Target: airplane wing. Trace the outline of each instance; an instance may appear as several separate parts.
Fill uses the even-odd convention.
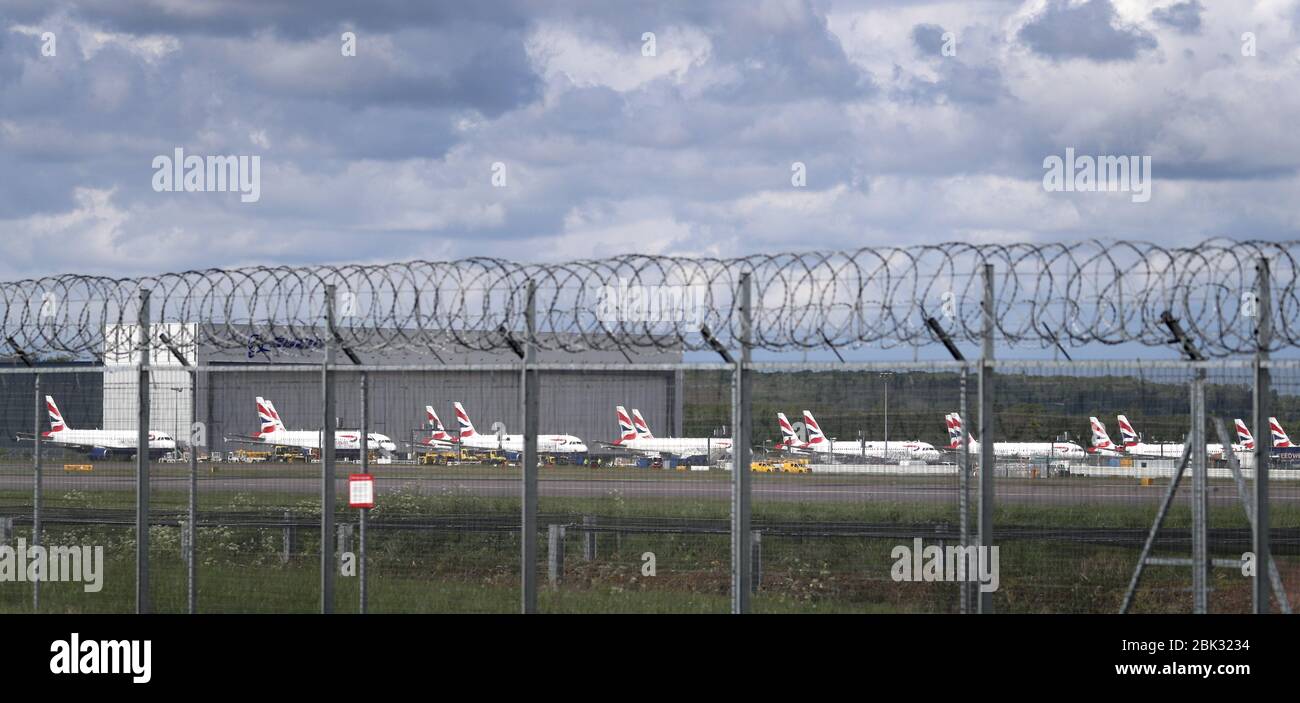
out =
[[[47,439],[42,442],[45,446],[53,448],[62,448],[83,451],[89,451],[97,449],[107,449],[100,445],[71,443],[64,441],[55,442]],[[34,441],[35,436],[31,433],[16,433],[16,440],[21,441]],[[123,451],[119,447],[116,451]]]
[[[249,444],[254,444],[266,446],[275,446],[268,443],[259,438],[240,435],[222,437],[225,442],[229,442]]]
[[[435,451],[452,451],[458,449],[458,444],[450,442],[435,441],[431,443],[421,442],[402,441],[398,443],[420,451],[430,452]]]

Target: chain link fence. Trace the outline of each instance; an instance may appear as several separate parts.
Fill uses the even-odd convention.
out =
[[[920,248],[711,261],[639,257],[543,267],[484,260],[435,264],[192,273],[133,281],[64,277],[2,285],[10,357],[0,370],[0,546],[12,566],[0,588],[0,609],[18,612],[1236,612],[1289,610],[1300,587],[1300,455],[1284,429],[1300,419],[1300,363],[1285,357],[1294,310],[1292,244],[1215,242],[1188,249],[1099,245]],[[952,354],[943,361],[845,361],[850,349],[929,345]],[[1125,343],[1140,357],[1130,361],[1072,361],[1070,350]],[[993,352],[1027,346],[1049,349],[1058,360],[998,360]],[[1170,342],[1185,359],[1143,360],[1141,350]],[[779,355],[813,348],[838,360],[792,362]],[[1273,283],[1251,272],[1263,255],[1273,264]],[[1266,457],[1270,479],[1260,490],[1256,467]]]

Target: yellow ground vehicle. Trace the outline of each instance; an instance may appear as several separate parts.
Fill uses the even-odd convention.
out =
[[[306,460],[301,451],[292,447],[277,447],[274,452],[274,457],[276,461],[291,463],[298,462],[305,462]]]
[[[803,474],[811,473],[811,470],[806,459],[796,459],[794,460],[785,460],[778,466],[779,470],[784,473]]]
[[[768,461],[753,461],[751,464],[751,470],[760,473],[774,473],[778,471],[777,466]]]
[[[419,462],[422,465],[447,465],[452,455],[444,453],[434,452],[427,452],[420,455]]]

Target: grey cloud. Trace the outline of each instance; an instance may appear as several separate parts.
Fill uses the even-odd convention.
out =
[[[1142,51],[1156,48],[1157,43],[1154,37],[1139,28],[1120,25],[1118,16],[1110,0],[1092,0],[1076,5],[1067,0],[1049,0],[1045,10],[1020,29],[1018,37],[1038,53],[1057,59],[1082,58],[1099,61],[1133,60]]]
[[[1163,25],[1171,27],[1183,34],[1198,34],[1201,28],[1201,13],[1205,9],[1199,0],[1187,0],[1169,6],[1155,9],[1151,15],[1152,19]]]
[[[926,23],[914,26],[912,32],[913,43],[919,52],[924,56],[940,56],[942,47],[944,28],[939,25]]]
[[[1300,236],[1290,215],[1300,143],[1275,115],[1297,108],[1289,90],[1259,87],[1259,63],[1225,59],[1208,75],[1195,63],[1223,52],[1209,40],[1221,19],[1198,10],[1201,32],[1185,41],[1193,55],[1163,65],[1158,88],[1105,92],[1110,80],[1146,87],[1143,62],[1160,60],[1153,38],[1120,23],[1110,2],[1052,3],[1026,27],[1019,40],[1054,58],[1088,58],[1098,63],[1018,62],[1002,29],[1019,5],[990,3],[919,25],[906,3],[835,0],[718,0],[714,2],[609,3],[596,1],[435,3],[251,0],[25,2],[8,4],[0,33],[0,172],[13,175],[0,190],[0,236],[24,242],[44,227],[66,245],[14,256],[5,271],[104,270],[116,273],[237,264],[488,255],[532,260],[639,249],[731,254],[776,248],[819,249],[999,236],[1065,238],[1111,233],[1157,241],[1208,234],[1241,223],[1260,236]],[[683,71],[619,88],[568,79],[528,56],[525,43],[541,28],[557,28],[605,50],[639,52],[641,32],[656,31],[664,52],[678,29],[709,41],[708,59]],[[1080,194],[1044,197],[1040,161],[1068,144],[1090,153],[1155,153],[1156,193],[1150,208],[1137,211],[1127,200]],[[263,159],[262,200],[246,207],[228,194],[157,194],[150,189],[151,158],[178,146],[192,153],[259,153]],[[86,61],[79,27],[143,37],[162,34],[178,37],[178,50],[150,60],[111,41]],[[17,22],[63,26],[58,62],[40,61],[38,39],[8,30]],[[359,56],[339,58],[337,34],[344,26],[358,29]],[[882,32],[895,41],[864,48],[842,32]],[[958,57],[938,55],[944,30],[961,34]],[[490,164],[508,163],[510,187],[490,187]],[[791,188],[792,161],[808,165],[808,188]],[[88,188],[112,206],[86,213]],[[869,10],[870,28],[844,19]]]

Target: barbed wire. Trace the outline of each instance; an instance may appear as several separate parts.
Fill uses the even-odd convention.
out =
[[[177,343],[281,353],[319,349],[331,335],[358,352],[421,352],[446,349],[497,351],[528,340],[547,350],[697,350],[710,348],[701,328],[707,327],[721,343],[735,348],[743,332],[737,292],[743,273],[751,276],[753,299],[751,342],[755,348],[776,351],[931,345],[938,342],[924,320],[933,315],[956,341],[977,342],[982,329],[983,264],[993,265],[996,336],[1000,344],[1041,347],[1131,343],[1164,347],[1171,337],[1160,316],[1170,311],[1208,357],[1254,353],[1258,302],[1255,296],[1257,262],[1267,258],[1272,272],[1272,351],[1300,346],[1295,263],[1300,243],[1216,239],[1185,247],[1099,240],[1049,244],[942,244],[822,253],[787,253],[721,258],[634,255],[551,264],[527,264],[492,258],[365,265],[212,269],[127,279],[67,274],[0,284],[0,332],[28,354],[104,355],[131,348],[142,290],[150,291],[152,323],[168,323]],[[527,333],[527,296],[531,282],[536,308],[534,334]],[[328,323],[327,286],[335,287],[333,327]]]

